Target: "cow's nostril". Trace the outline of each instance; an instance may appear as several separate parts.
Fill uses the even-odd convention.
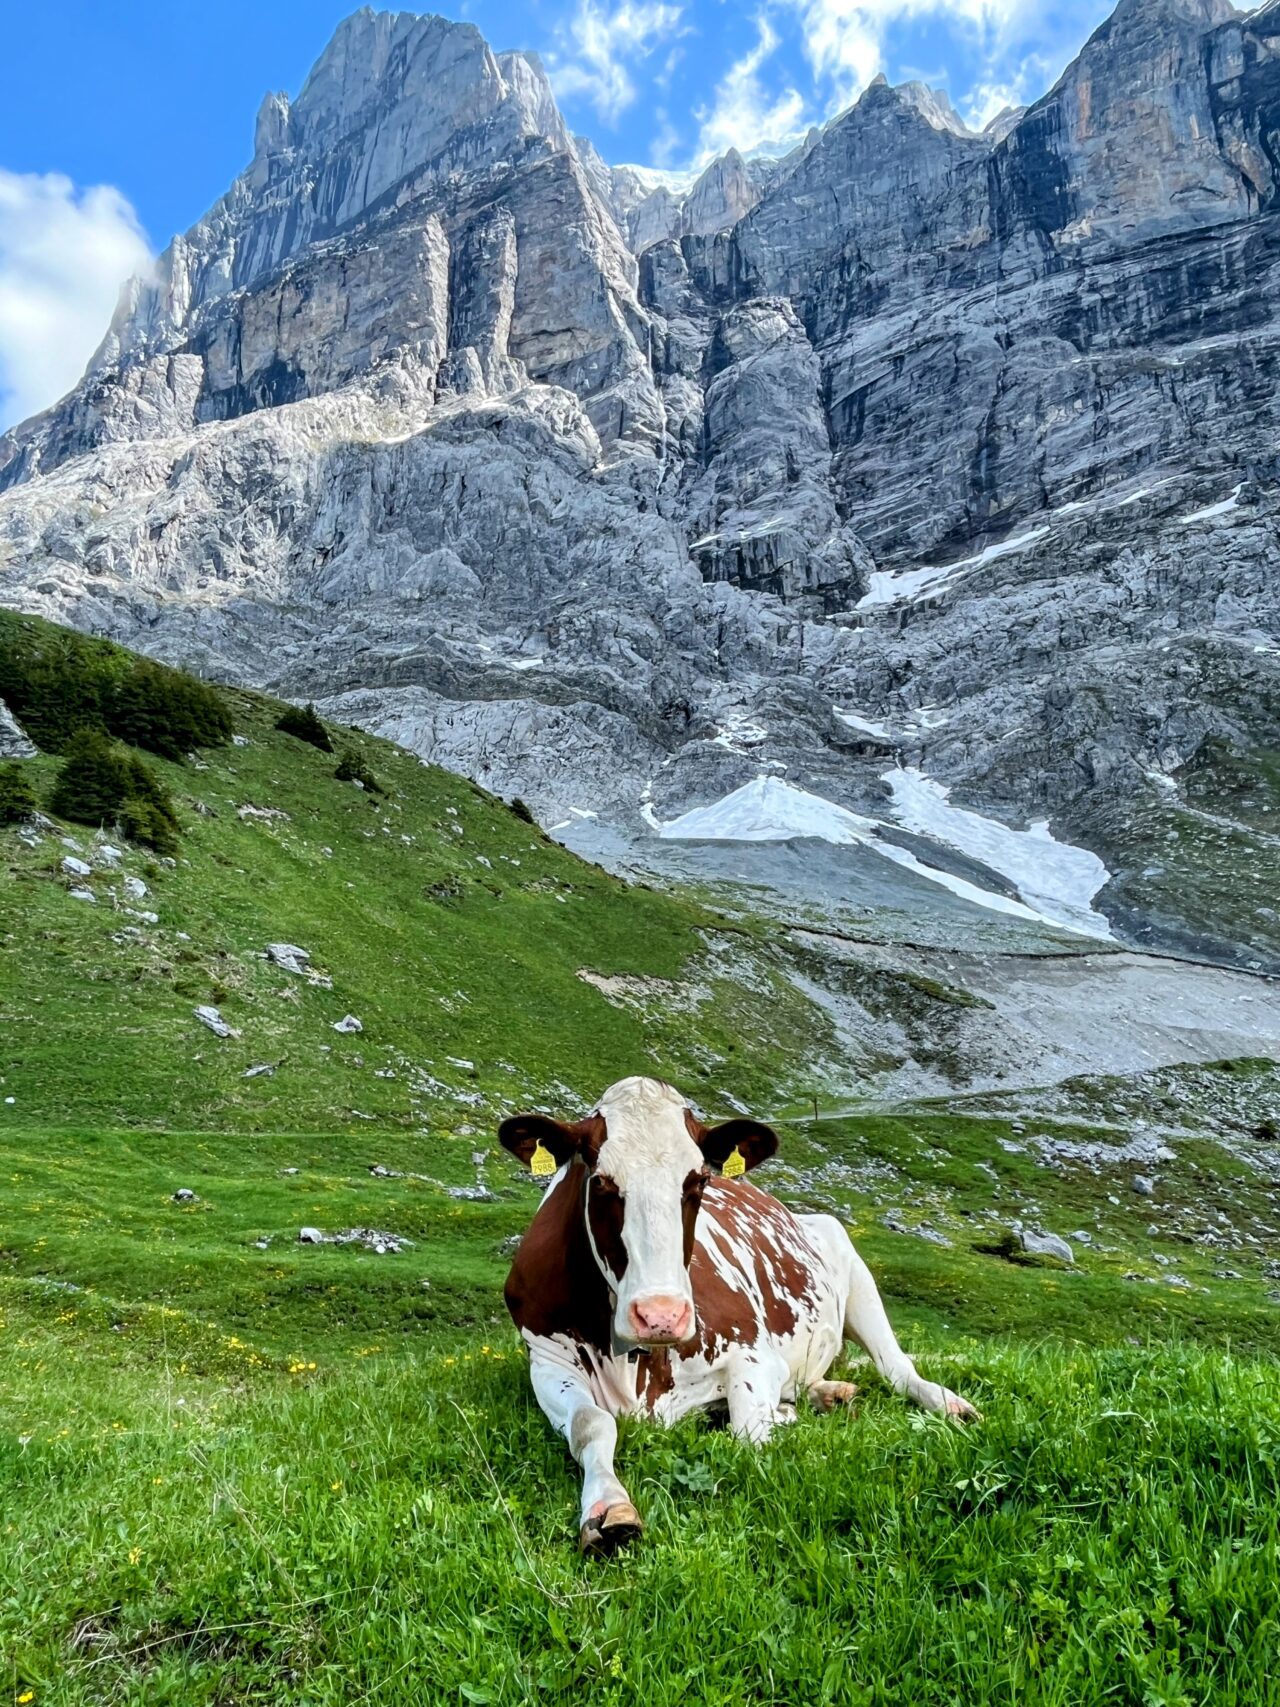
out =
[[[662,1341],[679,1342],[688,1337],[692,1329],[693,1312],[691,1304],[683,1299],[654,1297],[632,1303],[630,1311],[631,1323],[637,1338],[646,1341]]]

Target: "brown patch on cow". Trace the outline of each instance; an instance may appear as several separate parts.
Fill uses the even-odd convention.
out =
[[[504,1289],[507,1307],[518,1330],[540,1337],[563,1333],[607,1354],[611,1343],[611,1313],[608,1290],[589,1246],[583,1211],[588,1169],[577,1159],[543,1200],[516,1254]]]
[[[697,1337],[678,1349],[681,1358],[700,1356],[710,1362],[730,1345],[754,1346],[762,1335],[785,1337],[797,1329],[800,1303],[811,1300],[813,1275],[806,1253],[818,1264],[795,1217],[784,1205],[744,1180],[711,1179],[701,1211],[740,1248],[749,1251],[755,1285],[764,1304],[764,1319],[761,1323],[753,1294],[724,1280],[706,1247],[696,1246],[690,1272],[699,1325]]]
[[[674,1383],[674,1372],[671,1365],[669,1348],[663,1347],[643,1351],[637,1360],[637,1394],[652,1415],[659,1399],[672,1390]]]
[[[690,1266],[694,1254],[697,1219],[709,1175],[701,1170],[692,1170],[683,1182],[681,1203],[683,1246],[683,1260],[686,1271]]]
[[[586,1189],[586,1213],[592,1238],[601,1261],[615,1280],[621,1280],[629,1263],[623,1236],[625,1205],[622,1195],[614,1181],[596,1172],[589,1180]]]

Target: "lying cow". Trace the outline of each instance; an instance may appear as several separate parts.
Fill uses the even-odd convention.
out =
[[[607,1555],[639,1534],[643,1525],[614,1469],[617,1415],[641,1412],[669,1424],[695,1410],[727,1404],[731,1429],[749,1441],[765,1442],[776,1424],[790,1420],[801,1391],[823,1410],[853,1398],[851,1385],[825,1379],[846,1338],[860,1342],[888,1383],[927,1410],[969,1419],[977,1415],[965,1400],[920,1376],[894,1336],[873,1279],[838,1220],[825,1215],[797,1215],[739,1176],[776,1152],[773,1130],[747,1118],[705,1128],[670,1085],[637,1076],[611,1086],[590,1116],[572,1126],[535,1113],[509,1118],[500,1129],[501,1143],[522,1162],[553,1177],[514,1261],[506,1286],[506,1302],[528,1349],[536,1399],[583,1469],[580,1542],[584,1552]]]

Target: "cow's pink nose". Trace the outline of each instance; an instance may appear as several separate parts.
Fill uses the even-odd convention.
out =
[[[656,1295],[632,1303],[629,1314],[636,1340],[644,1344],[665,1343],[677,1344],[689,1338],[693,1328],[693,1307],[687,1300],[669,1296]]]

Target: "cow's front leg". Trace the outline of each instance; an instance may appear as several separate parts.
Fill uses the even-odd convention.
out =
[[[617,1430],[614,1416],[596,1402],[584,1373],[567,1361],[561,1347],[548,1348],[541,1355],[536,1341],[531,1346],[531,1379],[540,1408],[566,1440],[583,1473],[579,1544],[584,1554],[607,1557],[642,1533],[642,1523],[614,1469]]]
[[[735,1351],[728,1373],[727,1394],[730,1428],[736,1435],[757,1445],[765,1444],[776,1425],[795,1420],[795,1405],[784,1404],[782,1393],[789,1377],[788,1367],[782,1356],[765,1348]]]

